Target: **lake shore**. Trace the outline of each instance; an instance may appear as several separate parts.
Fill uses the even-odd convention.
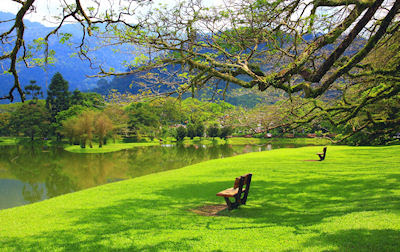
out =
[[[331,143],[329,139],[323,138],[252,138],[236,137],[230,138],[226,140],[218,138],[213,139],[209,138],[199,138],[197,137],[192,140],[186,137],[185,140],[179,143],[174,140],[175,139],[170,138],[160,141],[156,139],[152,141],[147,138],[147,142],[133,143],[125,143],[121,142],[113,143],[111,142],[104,146],[100,149],[96,143],[93,144],[93,148],[89,148],[87,145],[86,148],[82,148],[78,145],[67,145],[64,149],[67,151],[75,153],[105,153],[119,151],[125,149],[136,148],[134,147],[152,146],[168,144],[200,145],[218,145],[225,144],[236,145],[259,144],[283,144],[306,145],[330,145]]]
[[[326,160],[322,162],[309,162],[304,160],[318,159],[315,153],[322,151],[320,146],[291,149],[287,148],[263,152],[253,153],[209,161],[177,169],[105,185],[20,207],[0,210],[0,220],[2,227],[0,234],[0,245],[5,250],[118,250],[228,250],[246,250],[255,251],[260,249],[273,251],[302,250],[322,251],[327,250],[355,250],[394,251],[400,246],[400,210],[399,206],[400,192],[398,184],[400,160],[399,156],[400,146],[368,147],[329,146]],[[249,172],[254,173],[247,204],[234,211],[223,210],[215,216],[199,215],[197,209],[224,204],[224,200],[214,194],[233,185],[234,178]]]

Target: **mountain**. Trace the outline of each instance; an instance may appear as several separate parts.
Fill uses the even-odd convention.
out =
[[[122,62],[132,60],[133,54],[119,53],[115,50],[127,51],[128,46],[119,46],[107,47],[91,52],[90,56],[95,59],[94,63],[91,67],[90,61],[82,60],[77,57],[72,56],[77,49],[66,44],[62,44],[57,36],[52,36],[49,41],[49,49],[55,51],[55,63],[47,66],[47,71],[40,67],[28,68],[22,63],[19,63],[17,67],[19,73],[21,85],[25,86],[29,84],[30,80],[36,80],[36,84],[42,87],[42,90],[46,91],[46,81],[48,85],[52,77],[56,72],[60,72],[68,82],[71,90],[78,89],[82,91],[88,90],[95,87],[98,79],[94,78],[89,78],[86,76],[95,74],[99,72],[98,65],[101,64],[104,69],[108,69],[112,67],[119,71],[123,69]],[[24,38],[27,44],[32,44],[33,40],[44,36],[50,32],[53,28],[44,26],[40,23],[24,20],[26,28]],[[71,42],[78,45],[81,40],[81,27],[77,24],[67,24],[60,29],[60,33],[68,33],[72,34]],[[0,96],[5,95],[13,84],[14,80],[10,74],[0,74]],[[8,20],[16,16],[9,13],[0,12],[0,20]],[[0,34],[9,29],[12,23],[0,23]],[[99,44],[95,37],[87,39],[91,47]],[[11,45],[4,45],[0,45],[2,51],[6,51],[11,50]],[[3,71],[7,69],[7,62],[2,62]]]

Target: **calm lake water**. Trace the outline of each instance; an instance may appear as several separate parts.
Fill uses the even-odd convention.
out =
[[[39,201],[61,195],[108,183],[141,176],[152,173],[180,168],[192,164],[212,159],[223,158],[245,153],[269,150],[273,148],[290,147],[299,147],[294,145],[255,145],[233,146],[229,145],[203,146],[162,146],[140,147],[111,153],[99,154],[79,154],[67,152],[61,148],[53,147],[47,148],[22,145],[14,146],[0,146],[0,209],[10,208]]]

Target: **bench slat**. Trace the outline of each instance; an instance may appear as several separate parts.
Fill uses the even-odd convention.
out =
[[[235,197],[238,193],[239,188],[230,188],[226,189],[216,194],[217,196],[228,197]],[[243,189],[242,191],[244,194],[245,190],[245,189]]]

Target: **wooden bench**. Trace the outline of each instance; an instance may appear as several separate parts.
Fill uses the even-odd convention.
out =
[[[323,161],[325,158],[327,150],[327,147],[325,147],[324,146],[323,151],[322,153],[317,153],[318,157],[319,155],[320,160],[318,161]]]
[[[251,173],[235,178],[234,188],[229,188],[220,192],[215,195],[219,196],[224,197],[225,200],[229,210],[235,209],[239,207],[239,205],[244,204],[246,204],[247,198],[250,188],[250,186],[252,175]],[[233,202],[231,202],[229,198],[233,198],[236,200]]]

